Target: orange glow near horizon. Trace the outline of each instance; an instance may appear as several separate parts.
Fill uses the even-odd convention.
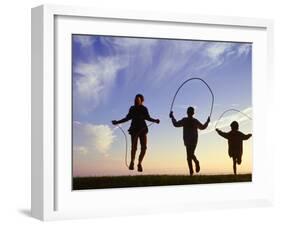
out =
[[[76,177],[95,176],[106,176],[129,175],[166,174],[173,175],[180,174],[189,175],[186,158],[185,146],[184,146],[182,141],[174,145],[172,141],[164,143],[164,142],[149,145],[143,164],[144,169],[144,173],[138,173],[136,170],[130,171],[126,168],[125,163],[124,155],[120,156],[105,156],[99,161],[87,155],[82,156],[78,154],[74,159],[73,166],[76,173],[72,176]],[[233,174],[232,164],[232,160],[228,155],[228,149],[227,140],[220,137],[214,132],[210,132],[212,133],[201,135],[195,153],[200,162],[201,172],[197,175],[224,174]],[[236,166],[238,174],[252,173],[252,139],[243,142],[243,156],[241,165]],[[128,153],[128,163],[130,158],[130,153]],[[210,141],[214,139],[215,137],[215,142],[211,143]],[[137,163],[137,157],[136,159],[135,166]],[[169,148],[173,146],[175,148]],[[139,149],[137,155],[139,154]]]

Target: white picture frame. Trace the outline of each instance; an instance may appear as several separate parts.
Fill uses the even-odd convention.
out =
[[[271,96],[274,80],[272,71],[273,53],[273,24],[271,20],[247,18],[212,16],[190,15],[163,13],[122,11],[51,5],[44,5],[32,9],[32,171],[31,212],[33,217],[43,220],[51,220],[71,218],[85,218],[101,216],[126,215],[163,212],[168,211],[172,212],[198,209],[259,206],[273,204],[273,177],[269,177],[265,172],[272,171],[273,156],[274,148],[270,144],[269,138],[265,136],[272,126],[264,106],[272,106]],[[248,41],[254,44],[253,58],[254,62],[253,71],[253,106],[255,119],[253,124],[255,136],[254,142],[253,181],[245,184],[240,183],[219,185],[215,184],[195,186],[190,185],[147,188],[114,189],[72,192],[69,179],[71,175],[71,151],[69,141],[71,137],[71,114],[68,110],[70,106],[66,95],[71,89],[69,83],[70,79],[69,56],[70,51],[67,47],[69,36],[72,32],[86,32],[90,24],[95,33],[110,34],[148,36],[154,35],[154,27],[159,37],[169,37],[168,27],[176,32],[178,37],[200,39],[200,37],[211,40]],[[60,67],[60,56],[67,60],[64,68]],[[188,35],[182,31],[188,26],[194,30]],[[140,29],[132,29],[136,25],[145,27],[146,32]],[[94,200],[96,205],[84,204]],[[235,194],[236,190],[242,191],[240,196]],[[57,110],[65,108],[65,113]],[[163,31],[157,27],[166,27]],[[67,151],[59,151],[64,147]],[[200,197],[196,197],[196,193],[200,193]],[[61,115],[66,115],[64,120]],[[266,149],[266,155],[262,154]],[[228,194],[234,194],[231,198]],[[64,49],[63,54],[60,48]],[[66,139],[66,143],[61,141]]]

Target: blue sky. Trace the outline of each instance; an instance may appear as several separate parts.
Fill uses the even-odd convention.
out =
[[[73,80],[73,129],[74,175],[84,176],[89,175],[116,174],[128,174],[124,169],[124,137],[117,128],[111,125],[111,120],[120,119],[126,115],[137,93],[142,93],[145,98],[144,105],[148,107],[151,116],[160,119],[161,124],[151,126],[148,136],[148,151],[154,154],[151,158],[147,155],[144,161],[148,161],[149,168],[151,173],[164,171],[173,165],[162,166],[163,162],[155,164],[161,158],[165,159],[172,153],[167,148],[171,143],[175,145],[169,149],[177,149],[171,154],[183,158],[184,151],[181,130],[172,127],[168,114],[173,96],[179,85],[187,79],[193,77],[199,77],[205,80],[213,90],[215,97],[214,111],[211,119],[212,123],[202,137],[206,141],[213,143],[221,138],[215,136],[212,125],[223,111],[230,108],[236,108],[251,115],[251,73],[251,58],[252,48],[251,44],[243,43],[178,40],[156,39],[81,35],[73,35],[72,44]],[[177,119],[184,118],[187,106],[195,106],[196,110],[195,117],[204,122],[209,115],[211,104],[211,95],[204,85],[197,81],[192,81],[184,86],[180,91],[174,104],[174,113]],[[225,117],[221,123],[222,128],[227,126],[233,117],[245,124],[248,133],[251,129],[251,124],[236,112]],[[176,164],[174,168],[186,168],[185,163]],[[126,131],[129,123],[122,125]]]

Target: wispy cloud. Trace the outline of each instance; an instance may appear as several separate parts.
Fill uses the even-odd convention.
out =
[[[210,66],[215,67],[216,67],[222,64],[224,61],[225,54],[234,51],[232,50],[233,44],[231,43],[213,43],[209,45],[208,45],[205,52],[207,56],[210,59],[208,59],[210,62]]]
[[[224,42],[219,42],[187,41],[174,41],[172,42],[166,41],[159,44],[157,48],[162,47],[158,55],[159,57],[158,63],[154,64],[154,68],[151,71],[152,77],[155,82],[160,82],[164,79],[169,79],[175,77],[187,76],[188,75],[194,76],[194,75],[198,76],[205,75],[211,71],[221,66],[231,58],[233,59],[247,55],[251,50],[251,45],[249,44],[234,43]]]
[[[116,76],[119,69],[123,69],[124,82],[128,85],[134,83],[142,82],[144,75],[150,84],[158,84],[174,77],[178,78],[189,75],[193,75],[200,76],[206,74],[207,72],[220,66],[230,57],[240,57],[249,53],[251,49],[251,45],[247,44],[219,42],[193,41],[177,40],[166,40],[142,38],[108,37],[99,36],[99,45],[103,46],[103,50],[107,50],[107,57],[101,57],[94,61],[87,62],[83,62],[76,66],[75,72],[85,75],[77,81],[78,91],[86,97],[93,96],[99,96],[98,94],[103,92],[105,87],[112,84],[108,81],[113,81]],[[77,41],[83,45],[93,45],[94,41],[88,36],[77,36]],[[88,54],[91,56],[94,54]]]
[[[235,59],[246,55],[250,53],[251,49],[251,44],[233,43],[215,42],[211,42],[206,44],[202,50],[202,53],[201,64],[197,69],[197,71],[207,71],[212,70],[223,65],[227,60],[231,58],[231,57]]]
[[[106,48],[110,50],[112,54],[120,59],[124,62],[126,62],[126,66],[123,73],[125,79],[126,85],[133,85],[130,83],[137,83],[138,79],[143,80],[143,78],[147,73],[151,75],[151,71],[154,68],[155,54],[157,51],[157,47],[159,43],[158,39],[135,38],[126,38],[104,37],[99,39]]]
[[[239,57],[245,55],[249,54],[251,51],[251,44],[242,44],[244,45],[240,45],[238,49],[238,55]]]
[[[127,65],[125,73],[128,82],[137,81],[138,77],[142,79],[144,75],[151,84],[157,84],[162,81],[169,79],[180,74],[186,75],[188,71],[192,71],[195,67],[191,62],[193,56],[198,55],[203,52],[204,42],[177,40],[145,39],[147,38],[124,38],[104,37],[99,40],[117,57],[127,62]]]
[[[156,65],[152,70],[152,74],[153,82],[159,83],[160,82],[167,79],[170,79],[176,76],[177,77],[185,76],[185,77],[189,74],[194,71],[194,66],[196,65],[190,63],[193,57],[198,56],[199,53],[204,44],[200,42],[190,41],[189,42],[183,41],[172,41],[166,40],[161,43],[159,53],[159,58]]]
[[[148,48],[153,46],[158,43],[157,39],[136,38],[112,38],[112,43],[110,43],[116,46],[114,47],[121,48],[122,48],[123,51],[126,51],[135,50],[135,48]]]
[[[125,67],[126,65],[123,60],[116,57],[103,57],[95,61],[87,63],[81,62],[76,64],[74,68],[74,72],[78,75],[75,80],[75,89],[76,93],[74,103],[78,105],[75,109],[79,109],[80,112],[84,110],[83,106],[87,106],[85,107],[88,108],[88,111],[93,109],[99,105],[103,101],[105,101],[114,83],[117,76],[119,70]]]
[[[188,107],[190,107],[190,105],[186,105],[182,104],[180,105],[175,105],[175,108],[178,108],[187,110]],[[193,105],[191,106],[196,110],[198,107],[199,106]]]
[[[73,38],[74,42],[79,43],[83,48],[90,47],[94,44],[95,40],[96,39],[92,36],[88,35],[74,35]]]
[[[232,107],[236,108],[240,106],[239,105],[238,103],[235,103],[231,104],[231,108]]]
[[[87,123],[86,124],[80,123],[75,123],[74,126],[74,130],[73,137],[75,145],[74,147],[74,151],[76,151],[80,152],[84,154],[91,153],[98,153],[102,154],[106,156],[108,155],[107,151],[111,148],[112,143],[113,143],[115,138],[114,131],[107,125],[98,125]]]

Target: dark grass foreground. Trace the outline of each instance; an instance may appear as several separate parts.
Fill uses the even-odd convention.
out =
[[[252,181],[252,174],[242,174],[240,175],[208,175],[192,176],[192,177],[184,175],[148,175],[126,176],[116,176],[94,177],[79,177],[73,178],[73,190],[90,189],[112,188],[135,187],[153,186],[176,185],[199,184],[218,183],[241,182],[248,182]]]

